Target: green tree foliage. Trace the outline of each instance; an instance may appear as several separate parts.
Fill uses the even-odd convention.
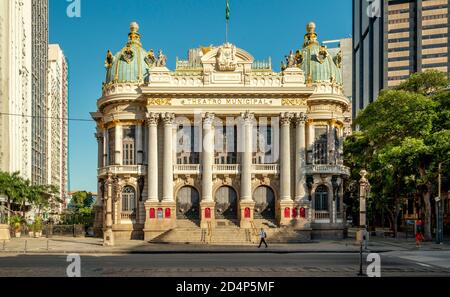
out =
[[[424,206],[425,239],[431,240],[431,199],[434,189],[433,185],[436,181],[437,164],[444,161],[450,157],[450,93],[447,87],[450,81],[448,75],[434,70],[415,74],[395,89],[382,91],[377,100],[361,112],[355,121],[361,131],[348,138],[345,143],[345,163],[352,168],[352,179],[357,179],[357,173],[361,168],[365,168],[369,171],[372,188],[372,198],[368,205],[376,210],[386,209],[395,234],[397,230],[397,222],[401,209],[401,198],[412,195],[419,195],[422,199]]]
[[[6,212],[8,217],[7,221],[10,221],[10,217],[12,212],[12,205],[19,205],[22,212],[22,218],[25,218],[26,207],[26,203],[31,204],[36,210],[39,217],[41,215],[42,211],[47,210],[60,201],[59,197],[57,195],[59,191],[57,187],[50,185],[32,185],[30,181],[22,178],[18,172],[12,173],[4,172],[0,172],[0,194],[6,196],[7,201]]]
[[[92,223],[94,218],[93,207],[95,200],[92,194],[85,191],[80,191],[73,194],[67,210],[64,215],[64,224],[81,224],[88,225]]]

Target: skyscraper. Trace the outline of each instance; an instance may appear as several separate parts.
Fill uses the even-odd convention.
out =
[[[47,98],[47,75],[48,53],[48,0],[32,0],[32,74],[32,131],[32,182],[36,184],[45,184],[47,177],[47,139],[46,135],[47,127],[47,108],[46,104]]]
[[[377,0],[371,1],[353,0],[353,117],[359,111],[375,100],[380,90],[389,87],[393,87],[398,85],[413,73],[433,69],[449,73],[450,66],[449,61],[449,39],[448,0],[391,0],[385,1]]]
[[[32,6],[30,1],[16,0],[12,1],[0,1],[0,171],[19,172],[23,178],[31,179],[31,169],[32,155],[31,151],[32,137],[32,118],[23,115],[31,115],[32,105],[32,78],[33,74],[32,67]]]
[[[49,48],[48,79],[48,85],[47,108],[48,113],[47,124],[47,142],[47,177],[46,184],[51,184],[59,187],[59,196],[64,200],[67,193],[67,185],[68,169],[67,165],[68,139],[68,124],[67,120],[68,110],[68,68],[66,59],[60,47],[56,44],[51,44]]]

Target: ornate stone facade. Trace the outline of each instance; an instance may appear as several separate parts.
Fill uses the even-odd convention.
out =
[[[98,150],[99,206],[102,210],[102,227],[106,244],[113,244],[114,237],[141,238],[150,240],[188,220],[198,224],[199,228],[214,228],[225,221],[231,222],[245,229],[254,229],[257,223],[269,221],[276,226],[288,226],[311,237],[327,236],[342,237],[345,222],[343,204],[343,181],[349,174],[349,169],[342,165],[342,145],[344,137],[350,133],[350,101],[342,94],[342,82],[333,58],[316,41],[315,26],[309,25],[303,49],[297,51],[297,61],[279,73],[273,71],[270,64],[255,61],[249,53],[230,44],[190,52],[190,61],[177,61],[177,70],[173,71],[159,65],[119,62],[121,52],[114,56],[107,52],[108,72],[103,88],[103,96],[97,101],[98,111],[91,114],[97,122]],[[132,25],[131,32],[126,47],[142,55],[148,55],[142,47],[136,25]],[[315,60],[311,54],[319,51],[323,54],[321,60]],[[112,70],[128,76],[113,78]],[[328,82],[320,79],[330,69]],[[320,77],[312,72],[321,70]]]

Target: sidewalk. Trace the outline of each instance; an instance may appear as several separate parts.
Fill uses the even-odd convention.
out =
[[[26,253],[35,254],[66,254],[70,253],[87,254],[131,254],[135,253],[142,254],[193,253],[359,253],[360,248],[353,239],[349,239],[338,241],[322,240],[309,243],[287,244],[269,244],[269,248],[258,248],[254,245],[238,246],[200,245],[178,244],[158,244],[132,240],[124,241],[117,241],[115,247],[104,247],[100,238],[92,238],[54,237],[49,239],[45,238],[14,238],[7,242],[0,242],[0,254],[22,254]],[[397,240],[389,238],[372,238],[369,244],[368,252],[412,251],[417,249],[413,240]],[[419,249],[425,251],[450,251],[450,244],[437,245],[433,242],[427,242]]]

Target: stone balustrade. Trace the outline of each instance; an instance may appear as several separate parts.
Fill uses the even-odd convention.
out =
[[[200,174],[201,170],[201,168],[200,164],[177,164],[175,165],[174,166],[174,174]]]
[[[306,174],[339,174],[347,176],[351,175],[350,174],[350,170],[348,167],[341,165],[307,165],[306,168]]]
[[[107,176],[109,172],[110,173],[114,175],[145,175],[146,173],[146,166],[144,165],[111,165],[113,166],[109,166],[103,167],[98,169],[98,177]]]

